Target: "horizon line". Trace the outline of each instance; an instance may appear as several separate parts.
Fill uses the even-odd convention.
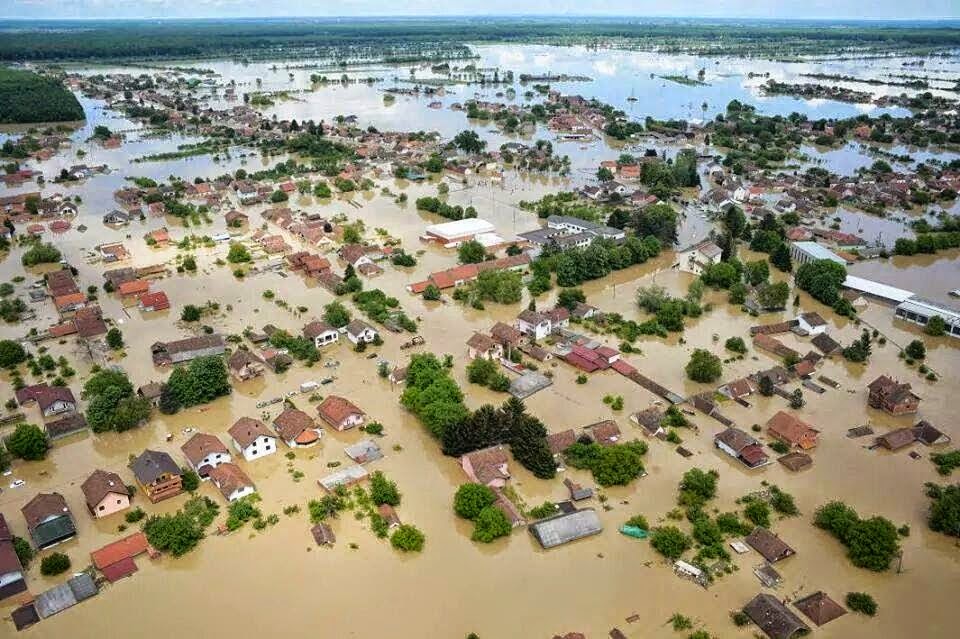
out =
[[[960,23],[960,16],[907,17],[871,18],[845,16],[774,17],[742,15],[732,16],[605,13],[542,13],[476,14],[364,14],[342,15],[281,15],[275,16],[253,15],[210,15],[183,17],[179,16],[111,16],[89,17],[52,17],[0,16],[0,21],[73,22],[86,22],[102,20],[129,21],[143,20],[160,21],[231,20],[287,20],[300,19],[343,20],[371,19],[439,19],[488,18],[608,18],[698,20],[750,20],[772,22],[953,22]]]

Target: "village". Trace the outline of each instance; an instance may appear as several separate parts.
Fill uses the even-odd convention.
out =
[[[388,632],[406,604],[418,611],[399,634],[419,637],[433,627],[454,636],[661,637],[907,636],[919,615],[930,636],[950,636],[949,603],[960,582],[956,550],[956,421],[950,407],[959,376],[960,307],[949,304],[955,281],[902,282],[892,265],[957,259],[960,159],[902,162],[877,155],[849,175],[802,162],[803,149],[857,144],[958,144],[958,114],[904,101],[910,117],[773,117],[735,99],[710,121],[641,119],[594,98],[552,89],[555,82],[589,93],[592,79],[573,72],[532,74],[491,66],[446,69],[431,65],[439,81],[388,88],[346,79],[338,90],[376,91],[376,108],[407,99],[446,118],[458,132],[378,129],[362,115],[280,119],[261,98],[293,102],[278,89],[209,73],[150,69],[127,73],[64,73],[65,85],[131,127],[99,121],[84,140],[64,128],[5,139],[0,262],[3,472],[0,500],[0,595],[5,627],[38,637],[111,633],[110,610],[157,602],[137,623],[163,625],[164,608],[197,606],[204,599],[252,608],[278,587],[294,590],[271,619],[316,600],[302,585],[322,575],[331,634],[351,637],[350,601],[358,591],[383,599],[404,589],[442,589],[443,607],[391,600],[357,637]],[[525,103],[506,100],[515,78],[532,85]],[[446,620],[444,609],[469,598],[473,609]],[[167,175],[149,168],[158,162],[180,163],[184,171]],[[887,235],[867,235],[872,220],[882,220]],[[840,227],[838,204],[859,228]],[[228,582],[266,584],[234,593]],[[131,146],[125,167],[108,163]],[[179,145],[143,143],[153,135]],[[565,604],[539,609],[547,597]]]

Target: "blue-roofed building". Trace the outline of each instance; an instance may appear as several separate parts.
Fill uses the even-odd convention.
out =
[[[815,242],[803,241],[791,243],[790,252],[793,262],[799,265],[823,259],[830,260],[843,265],[848,264],[846,260],[827,248]]]

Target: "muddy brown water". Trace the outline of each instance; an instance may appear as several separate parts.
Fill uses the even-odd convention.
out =
[[[626,487],[605,489],[606,507],[594,500],[605,530],[597,536],[546,552],[522,529],[488,546],[470,542],[470,525],[452,515],[451,499],[465,475],[398,403],[401,390],[376,376],[376,363],[340,344],[324,352],[324,361],[340,361],[338,368],[295,366],[283,374],[234,385],[233,395],[173,416],[155,415],[147,426],[122,434],[80,434],[57,442],[44,462],[14,462],[13,474],[4,478],[0,507],[16,535],[27,536],[19,508],[37,492],[57,490],[67,498],[80,535],[55,549],[69,554],[76,570],[85,566],[90,551],[120,537],[121,515],[97,522],[87,515],[79,485],[94,468],[113,470],[132,482],[127,460],[147,447],[168,451],[180,462],[186,427],[226,437],[226,430],[240,416],[265,417],[255,405],[331,374],[338,379],[320,391],[347,396],[385,427],[384,459],[371,465],[397,482],[404,496],[398,515],[425,531],[428,543],[420,555],[397,554],[349,512],[332,522],[338,541],[332,550],[314,547],[305,502],[321,494],[315,480],[331,472],[328,462],[349,463],[342,448],[365,437],[361,432],[325,433],[322,443],[288,461],[282,453],[241,465],[256,483],[264,513],[280,513],[280,523],[257,533],[248,525],[230,536],[210,536],[185,558],[137,559],[139,571],[85,602],[24,632],[25,637],[167,636],[201,629],[209,637],[244,637],[279,632],[286,636],[373,637],[462,637],[474,631],[484,638],[547,637],[575,629],[599,638],[616,625],[630,637],[677,637],[666,621],[680,611],[718,637],[750,637],[756,629],[736,629],[727,616],[761,590],[751,569],[760,562],[756,552],[733,558],[738,569],[706,590],[678,578],[648,544],[619,535],[617,527],[635,513],[660,523],[675,505],[677,481],[692,466],[720,471],[719,496],[709,506],[720,512],[736,509],[736,499],[770,481],[794,495],[802,516],[776,521],[772,527],[799,553],[777,566],[785,581],[774,593],[787,600],[822,588],[840,602],[847,591],[864,590],[877,598],[881,614],[872,620],[851,613],[814,632],[823,638],[953,637],[951,608],[960,589],[960,552],[951,539],[926,530],[923,482],[942,481],[928,460],[864,449],[865,441],[845,438],[847,428],[869,423],[878,431],[913,424],[913,417],[892,418],[866,407],[865,385],[882,372],[912,383],[923,399],[920,414],[960,441],[951,398],[960,386],[960,354],[952,338],[925,338],[916,327],[894,320],[890,308],[871,304],[861,316],[889,338],[864,367],[829,359],[820,372],[842,383],[819,397],[809,392],[801,416],[822,431],[812,470],[793,475],[777,464],[749,472],[715,450],[711,438],[722,426],[701,414],[692,418],[699,431],[680,431],[693,457],[685,459],[664,442],[652,441],[645,462],[648,475]],[[115,359],[138,385],[170,374],[151,365],[148,345],[193,333],[177,321],[182,306],[216,300],[222,308],[203,322],[228,335],[271,323],[295,332],[334,297],[298,276],[261,275],[237,281],[227,267],[214,264],[227,247],[195,250],[199,269],[193,276],[172,274],[153,285],[171,295],[173,310],[147,316],[100,292],[103,313],[124,331],[126,356]],[[454,373],[472,408],[507,397],[466,383],[466,339],[498,321],[510,321],[529,301],[477,311],[452,303],[426,302],[405,292],[405,285],[456,263],[453,252],[418,243],[425,225],[441,220],[414,211],[413,200],[436,191],[435,184],[413,185],[389,180],[372,192],[352,196],[362,207],[295,197],[291,207],[364,220],[370,240],[383,227],[409,251],[423,251],[415,268],[394,268],[365,284],[396,296],[410,317],[420,318],[425,351],[455,356]],[[593,374],[586,385],[575,384],[576,372],[564,363],[553,363],[554,385],[526,400],[527,408],[554,431],[614,418],[629,439],[643,437],[627,416],[660,400],[612,371]],[[639,339],[640,353],[626,357],[644,373],[685,396],[709,388],[686,380],[683,368],[694,348],[706,348],[725,357],[723,341],[734,334],[746,338],[750,325],[793,317],[793,310],[752,318],[726,304],[724,293],[707,292],[714,310],[689,323],[682,337]],[[102,283],[104,265],[85,263],[85,252],[100,242],[123,238],[136,266],[174,261],[177,249],[149,249],[141,236],[165,223],[176,238],[225,230],[218,215],[213,225],[184,230],[173,220],[151,220],[113,231],[99,225],[99,216],[122,179],[119,173],[70,188],[84,196],[81,217],[91,230],[51,238],[79,270],[81,287]],[[902,570],[876,574],[852,567],[838,542],[810,525],[817,506],[839,497],[866,516],[883,515],[912,529],[905,539]],[[506,236],[537,227],[538,221],[514,205],[569,186],[563,179],[508,177],[503,188],[484,185],[450,193],[451,202],[473,205]],[[673,254],[583,285],[590,304],[642,320],[634,300],[637,287],[655,283],[682,295],[692,277],[672,270]],[[872,263],[853,272],[905,287],[955,272],[955,254]],[[528,506],[566,498],[563,476],[592,486],[590,474],[569,468],[553,481],[538,480],[514,462],[512,485]],[[781,398],[755,398],[750,409],[726,402],[721,410],[746,430],[787,406]],[[896,357],[897,347],[919,336],[928,344],[927,364],[941,376],[931,384]],[[53,356],[67,355],[79,373],[71,385],[76,395],[94,362],[79,343],[46,343]],[[801,309],[821,311],[841,343],[853,340],[861,330],[801,293]],[[52,303],[32,304],[38,318],[22,325],[0,327],[2,337],[18,337],[56,321]],[[732,379],[778,363],[752,347],[745,359],[724,366],[724,379]],[[410,352],[399,349],[406,336],[387,334],[378,355],[392,363],[404,363]],[[239,158],[220,165],[198,159],[184,163],[192,174],[214,175],[241,165]],[[31,592],[38,593],[64,580],[41,576],[35,560],[27,576]],[[17,248],[0,261],[0,281],[22,273]],[[140,496],[135,502],[151,514],[176,511],[186,495],[153,506]],[[381,186],[408,193],[410,203],[400,207],[378,193]],[[608,394],[624,396],[624,410],[612,411],[601,399]],[[809,340],[789,335],[782,340],[803,353],[810,349]],[[262,297],[268,289],[292,308],[308,307],[301,315]],[[13,395],[8,373],[0,377],[0,400]],[[21,295],[43,269],[32,270],[16,292]],[[556,290],[536,301],[540,308],[552,305]],[[914,264],[933,268],[903,280]],[[159,178],[178,164],[148,168]],[[224,502],[208,483],[199,492]],[[299,504],[301,513],[288,517],[281,510]],[[14,478],[26,480],[25,488],[6,488]],[[257,229],[261,206],[248,211]],[[266,164],[262,158],[250,158],[248,169]],[[301,394],[292,400],[305,409],[310,403]],[[280,411],[276,404],[265,411],[268,421]],[[288,468],[305,473],[297,483]],[[129,170],[143,175],[147,164]]]

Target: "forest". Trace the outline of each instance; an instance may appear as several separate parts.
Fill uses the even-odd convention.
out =
[[[0,67],[0,124],[71,121],[84,119],[84,112],[76,97],[57,80],[27,71],[9,69]]]
[[[125,21],[93,20],[80,23],[60,20],[0,22],[0,60],[103,59],[186,57],[234,55],[245,58],[263,55],[295,57],[305,51],[331,57],[380,55],[385,61],[470,54],[463,42],[540,42],[554,44],[608,44],[636,50],[693,51],[715,55],[726,54],[780,58],[788,56],[835,53],[855,49],[859,56],[898,52],[929,53],[945,51],[960,45],[960,31],[954,23],[856,22],[833,23],[789,21],[674,20],[638,18],[443,18],[419,19],[385,18],[344,20],[316,19],[256,19],[165,21]]]

